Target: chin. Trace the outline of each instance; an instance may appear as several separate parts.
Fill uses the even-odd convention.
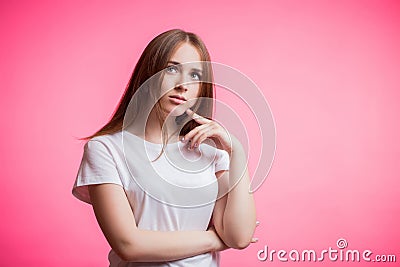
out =
[[[170,104],[166,105],[166,110],[167,114],[170,114],[167,116],[171,116],[176,117],[180,116],[185,113],[187,109],[192,107],[194,104],[195,103],[190,103],[188,100],[188,102],[178,105],[172,105]]]
[[[176,117],[180,116],[186,112],[187,107],[183,106],[180,106],[176,107],[171,110],[170,109],[169,116]]]

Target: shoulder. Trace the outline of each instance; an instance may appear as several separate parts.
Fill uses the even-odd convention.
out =
[[[123,149],[122,148],[122,139],[119,132],[115,133],[98,136],[93,137],[86,142],[83,149],[85,158],[93,159],[98,160],[101,158],[107,159],[106,158],[113,159],[117,158]]]
[[[122,142],[122,135],[120,131],[112,134],[108,134],[97,136],[96,136],[88,140],[85,144],[85,149],[89,149],[91,147],[98,147],[102,145],[103,146],[110,148],[115,147],[115,145],[120,145]]]
[[[207,156],[215,158],[217,160],[221,159],[222,158],[229,158],[229,155],[227,151],[220,149],[206,143],[205,143],[200,144],[200,145],[202,153],[203,153]]]
[[[96,136],[88,140],[91,141],[98,141],[102,142],[103,141],[113,141],[120,140],[122,137],[122,132],[120,131],[110,134],[107,134]]]

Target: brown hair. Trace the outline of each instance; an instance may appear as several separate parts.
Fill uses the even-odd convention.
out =
[[[112,134],[122,130],[124,122],[124,118],[128,108],[132,108],[135,115],[140,114],[140,102],[136,101],[146,96],[145,95],[133,98],[136,92],[140,93],[139,87],[147,80],[154,75],[167,67],[168,62],[176,50],[181,44],[186,42],[194,46],[199,52],[201,61],[211,62],[209,53],[204,43],[196,34],[178,29],[173,29],[160,34],[151,41],[144,50],[135,67],[121,99],[110,120],[99,130],[88,137],[80,138],[80,140],[88,140],[94,137],[108,134]],[[212,70],[211,69],[211,64],[206,64],[203,73],[202,80],[207,82],[200,82],[200,88],[199,97],[210,98],[214,97]],[[213,101],[201,101],[201,98],[193,108],[195,112],[205,117],[212,117],[213,107]],[[193,120],[191,120],[183,126],[180,131],[180,135],[184,135],[194,128],[199,125]],[[161,127],[163,122],[160,103],[158,101],[155,106],[157,115]],[[188,115],[184,114],[175,119],[178,124],[186,119]],[[167,133],[163,133],[163,148],[160,157],[164,150],[166,142]],[[135,102],[130,104],[132,97]]]

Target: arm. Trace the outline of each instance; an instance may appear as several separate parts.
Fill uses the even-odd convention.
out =
[[[249,191],[250,180],[247,168],[245,151],[239,141],[232,135],[232,140],[233,144],[230,153],[230,165],[229,172],[225,171],[220,171],[216,173],[218,180],[219,190],[219,194],[226,193],[230,187],[231,189],[228,194],[218,199],[215,206],[213,215],[215,228],[218,234],[227,246],[238,249],[242,249],[248,246],[252,239],[256,225],[256,218],[255,205],[253,196]]]
[[[197,146],[208,138],[212,139],[219,149],[227,151],[230,156],[230,163],[229,172],[223,172],[216,173],[218,179],[219,193],[219,199],[215,206],[213,215],[215,228],[218,234],[227,246],[234,248],[241,249],[246,247],[252,242],[252,238],[256,225],[255,203],[252,194],[249,193],[250,180],[247,168],[247,159],[245,151],[237,138],[231,134],[218,123],[210,119],[198,115],[190,109],[186,109],[186,113],[200,125],[196,127],[184,136],[183,141],[186,142],[190,141],[189,148],[192,149]],[[221,196],[231,188],[227,195]]]
[[[201,254],[212,251],[221,250],[225,248],[225,246],[214,231],[173,231],[167,232],[144,230],[137,229],[135,218],[124,191],[121,186],[114,184],[89,185],[89,192],[93,208],[100,227],[112,249],[125,261],[149,262],[170,261]]]

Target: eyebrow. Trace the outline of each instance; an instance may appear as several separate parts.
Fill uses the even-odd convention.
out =
[[[166,63],[170,63],[174,65],[177,65],[184,64],[179,62],[173,61],[169,61]],[[197,68],[193,68],[190,70],[194,70],[202,73],[202,70]]]

